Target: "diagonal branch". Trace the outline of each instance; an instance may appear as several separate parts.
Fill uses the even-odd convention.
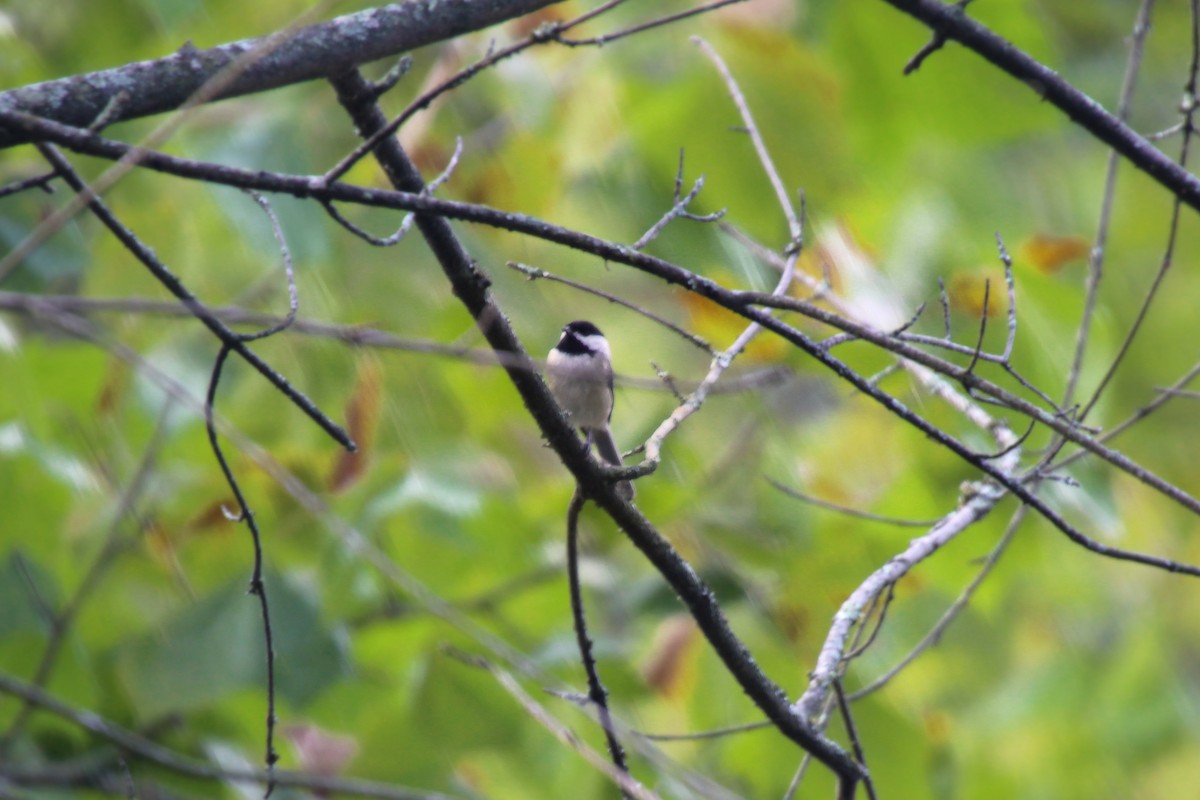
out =
[[[346,432],[326,415],[304,394],[292,386],[288,380],[248,348],[243,337],[232,331],[205,307],[133,232],[126,227],[90,189],[66,159],[52,145],[40,144],[39,149],[67,184],[78,194],[85,197],[87,206],[133,256],[139,260],[164,287],[172,294],[230,350],[239,355],[336,441],[348,450],[353,451],[357,448]]]
[[[1098,139],[1107,144],[1193,209],[1200,210],[1200,179],[1190,173],[1115,116],[1049,68],[961,11],[958,7],[938,0],[882,0],[890,5],[924,23],[940,37],[959,42],[995,66],[1028,86],[1044,100],[1057,108]]]
[[[212,99],[225,99],[335,75],[359,65],[487,27],[550,5],[556,0],[411,0],[366,10],[295,30],[284,42],[250,66]],[[113,123],[177,109],[211,79],[246,53],[258,49],[268,37],[238,41],[202,51],[187,44],[171,56],[27,86],[0,93],[0,109],[21,110],[80,127],[91,124],[123,90],[129,97],[108,122]],[[31,140],[18,132],[0,130],[0,150]]]

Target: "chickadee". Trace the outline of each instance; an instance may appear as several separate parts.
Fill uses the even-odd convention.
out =
[[[594,444],[601,459],[613,466],[622,466],[622,460],[609,428],[614,401],[611,353],[607,340],[595,325],[586,321],[573,321],[564,326],[559,341],[548,355],[546,374],[553,395],[586,437],[589,446]],[[619,481],[615,487],[619,496],[626,500],[633,499],[634,489],[630,481]]]

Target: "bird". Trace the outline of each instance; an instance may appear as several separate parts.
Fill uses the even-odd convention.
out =
[[[583,434],[589,447],[593,445],[602,460],[613,466],[622,466],[622,459],[609,428],[614,403],[612,357],[609,343],[597,326],[588,321],[577,320],[564,325],[558,342],[547,356],[546,374],[552,394]],[[633,485],[627,480],[622,480],[614,486],[621,499],[630,500],[634,497]]]

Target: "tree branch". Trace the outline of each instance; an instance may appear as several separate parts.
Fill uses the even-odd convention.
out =
[[[1049,68],[967,15],[956,5],[947,4],[939,0],[882,0],[890,5],[924,23],[939,37],[959,42],[995,66],[1028,86],[1044,100],[1056,107],[1098,139],[1107,144],[1193,209],[1200,210],[1200,180],[1175,162],[1115,116]]]
[[[412,0],[366,10],[298,29],[264,56],[255,60],[212,99],[225,99],[334,75],[363,64],[486,27],[536,11],[558,0]],[[200,50],[187,43],[171,56],[22,87],[0,93],[0,108],[23,111],[83,128],[96,120],[122,91],[129,95],[107,122],[111,123],[173,110],[184,104],[196,91],[244,55],[262,46],[269,37],[260,37]],[[32,140],[15,131],[0,130],[0,149]]]

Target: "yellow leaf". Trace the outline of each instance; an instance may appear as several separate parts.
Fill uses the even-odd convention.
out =
[[[988,299],[987,312],[989,320],[995,319],[1007,310],[1007,289],[1003,274],[995,269],[981,269],[973,272],[961,272],[951,276],[947,286],[947,291],[951,308],[976,317],[983,315],[985,293]]]
[[[736,315],[708,300],[690,292],[683,292],[681,300],[689,319],[685,327],[705,339],[717,350],[722,350],[730,346],[748,325],[749,321]],[[748,361],[771,362],[781,358],[787,349],[786,344],[776,336],[764,333],[757,336],[746,348],[743,358]],[[718,276],[713,279],[725,285]]]

